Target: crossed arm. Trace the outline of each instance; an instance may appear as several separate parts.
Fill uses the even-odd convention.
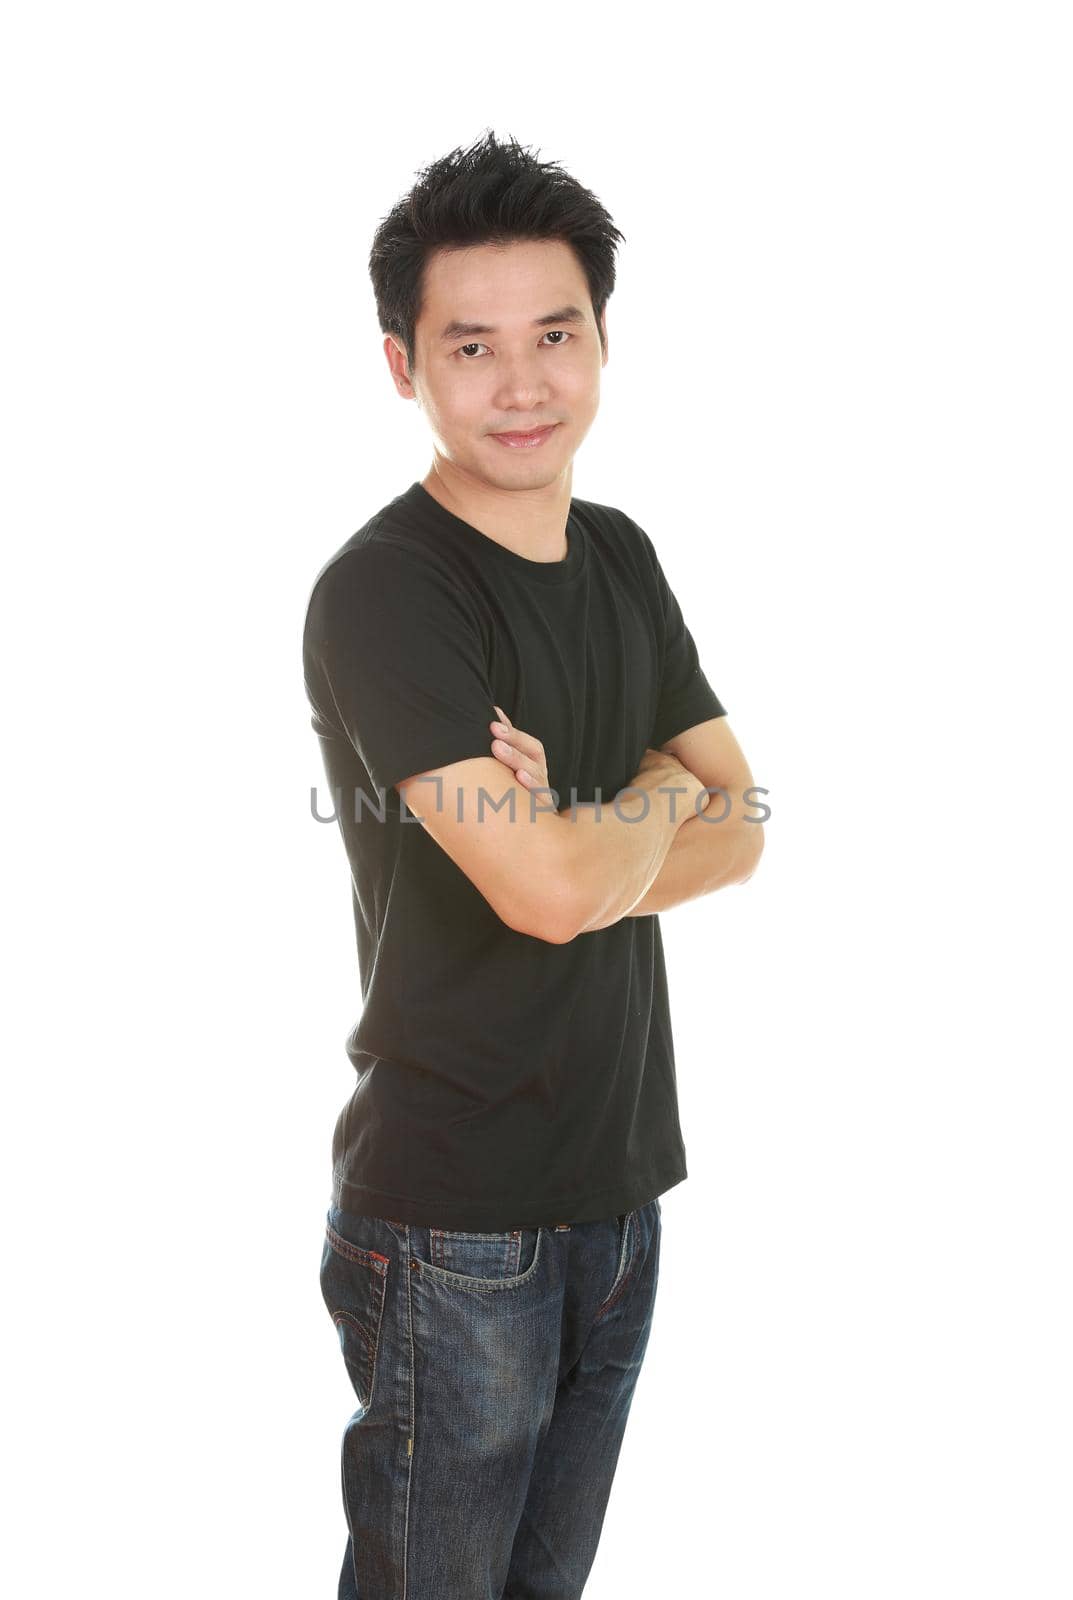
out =
[[[662,747],[702,780],[706,788],[727,791],[713,794],[708,809],[701,815],[692,815],[679,829],[659,875],[630,915],[652,914],[751,877],[764,848],[763,822],[755,820],[755,805],[744,798],[754,785],[751,771],[725,715],[685,730]]]
[[[415,788],[420,781],[436,781],[436,808],[419,820],[486,898],[503,921],[515,929],[557,944],[608,926],[626,916],[650,915],[751,877],[763,848],[763,826],[749,815],[756,803],[743,797],[754,780],[725,715],[694,726],[646,755],[630,786],[635,792],[601,809],[584,804],[558,813],[535,804],[538,793],[549,793],[544,749],[538,738],[515,728],[496,706],[502,720],[490,722],[490,758],[473,758],[400,781],[395,787],[415,814],[428,812],[429,791]],[[526,826],[516,827],[516,802],[529,789]],[[673,803],[666,789],[679,791]]]
[[[751,877],[764,848],[763,823],[754,819],[755,800],[750,807],[743,797],[754,784],[750,767],[724,715],[687,729],[660,747],[697,778],[706,789],[715,790],[706,809],[698,814],[691,808],[675,835],[656,877],[639,900],[624,914],[630,916],[651,915]],[[543,748],[537,739],[513,728],[506,719],[489,725],[497,735],[492,747],[493,756],[512,769],[522,786],[548,785]],[[590,922],[583,931],[593,931],[619,919],[614,916]]]

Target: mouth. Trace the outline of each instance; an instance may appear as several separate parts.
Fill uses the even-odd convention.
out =
[[[544,442],[559,424],[556,423],[532,430],[495,433],[490,436],[508,448],[535,448]]]

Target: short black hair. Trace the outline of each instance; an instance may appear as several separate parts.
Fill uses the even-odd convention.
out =
[[[543,162],[509,135],[504,144],[488,129],[468,148],[458,147],[418,172],[418,182],[378,224],[368,262],[381,332],[394,336],[404,347],[411,376],[415,369],[415,329],[421,308],[424,265],[439,249],[526,240],[562,240],[573,249],[586,278],[602,347],[606,353],[600,318],[615,285],[615,243],[625,239],[597,197],[554,162]]]

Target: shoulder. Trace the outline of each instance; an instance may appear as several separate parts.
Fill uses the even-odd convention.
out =
[[[575,511],[584,520],[587,530],[596,543],[603,545],[604,553],[627,560],[642,581],[650,587],[655,583],[658,570],[658,560],[652,541],[639,523],[620,508],[605,503],[574,498],[573,504]]]
[[[620,536],[626,532],[630,520],[623,511],[616,507],[606,503],[574,496],[571,503],[573,512],[613,536]]]
[[[393,542],[390,532],[385,532],[385,514],[380,510],[323,561],[316,573],[310,589],[310,599],[324,592],[361,586],[383,569],[393,564],[392,548]]]
[[[450,571],[433,546],[388,520],[380,511],[341,545],[322,563],[310,587],[306,611],[308,620],[375,608],[398,612],[438,597],[448,604],[455,588]]]
[[[573,510],[595,529],[610,539],[627,546],[642,547],[649,542],[648,537],[638,523],[620,508],[606,503],[574,497],[572,504]]]

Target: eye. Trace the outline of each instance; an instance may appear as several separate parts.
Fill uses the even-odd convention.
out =
[[[460,347],[454,352],[456,356],[461,356],[465,362],[476,358],[465,354],[467,350],[474,350],[488,348],[479,342],[472,342]],[[551,348],[556,348],[566,341],[575,336],[567,330],[557,329],[551,329],[543,336],[546,338],[553,334],[557,336],[557,344]]]

